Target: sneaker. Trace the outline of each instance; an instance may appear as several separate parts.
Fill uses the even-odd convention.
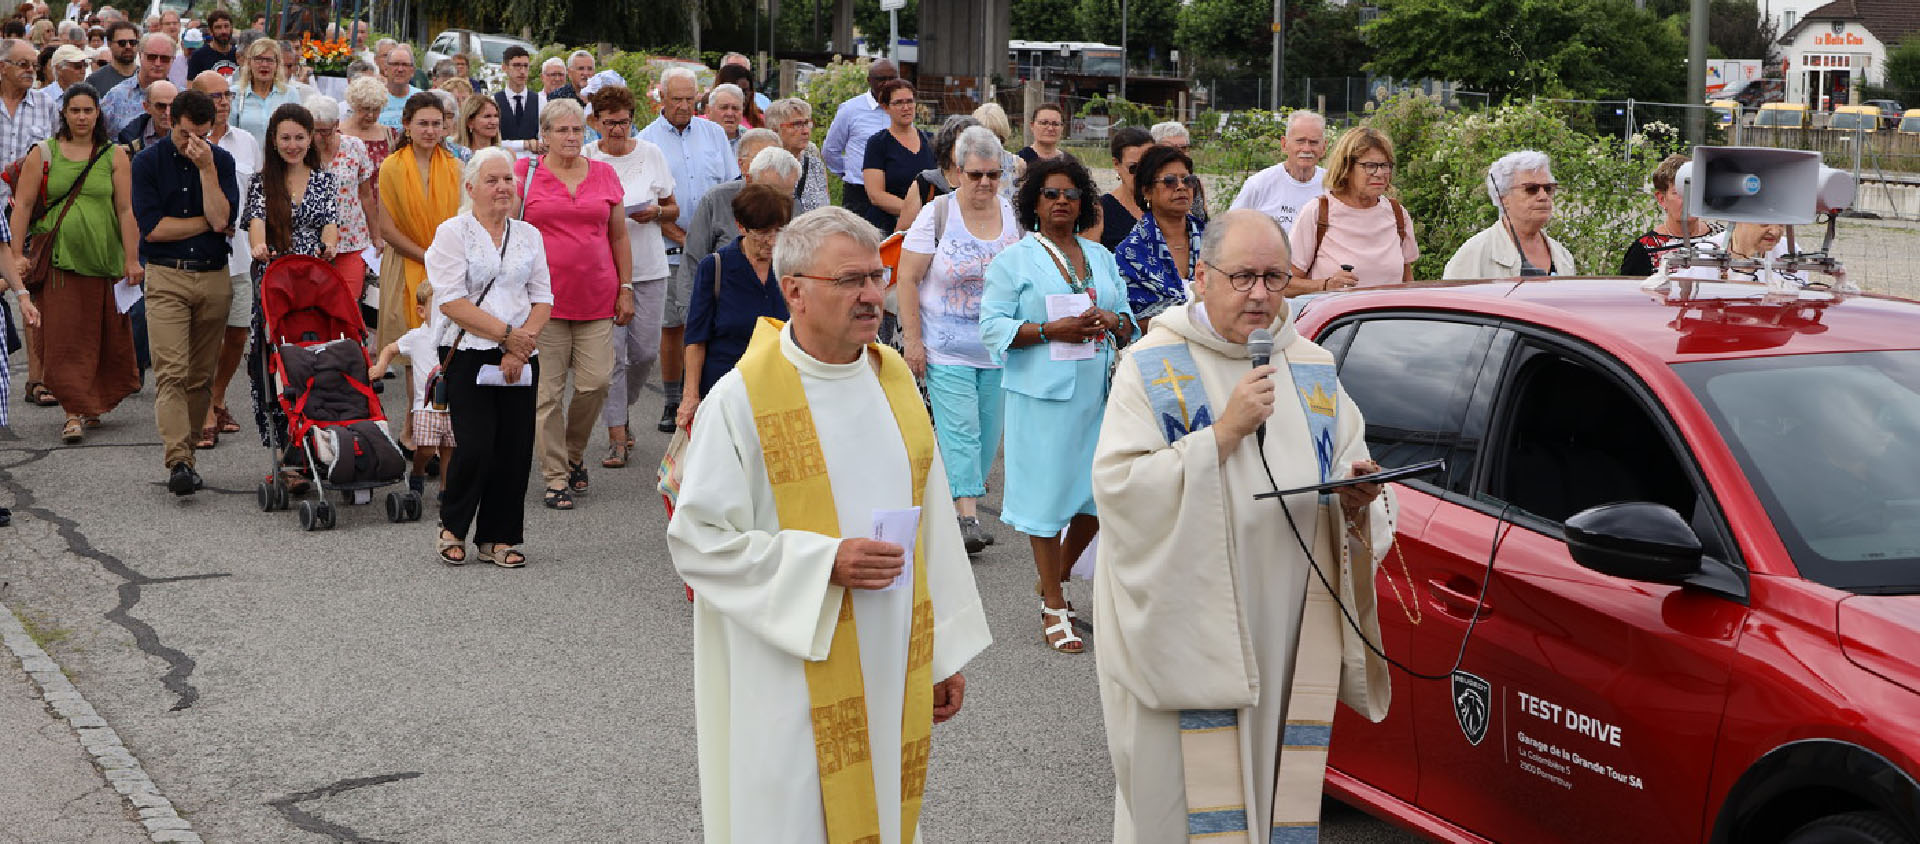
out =
[[[986,534],[977,517],[960,516],[958,521],[967,554],[975,554],[981,552],[987,545]]]
[[[677,425],[678,402],[665,404],[662,416],[656,427],[660,433],[672,433]]]
[[[167,483],[168,490],[177,496],[183,496],[192,494],[203,487],[203,480],[192,467],[184,462],[178,462],[172,467]]]

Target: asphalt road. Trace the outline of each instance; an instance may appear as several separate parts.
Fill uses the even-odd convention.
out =
[[[209,489],[184,500],[165,493],[149,388],[121,406],[78,448],[57,445],[61,411],[14,404],[12,433],[0,429],[0,502],[15,509],[15,524],[0,531],[0,592],[198,832],[212,842],[698,841],[699,833],[688,604],[663,546],[664,510],[651,484],[666,437],[646,428],[630,469],[592,471],[593,489],[571,514],[529,505],[529,566],[516,572],[478,565],[453,570],[434,561],[431,521],[393,526],[375,505],[344,508],[335,531],[302,534],[291,512],[259,513],[252,488],[266,470],[267,453],[245,434],[229,436],[199,463]],[[1026,544],[990,518],[999,543],[977,559],[976,573],[996,642],[968,668],[968,699],[958,719],[938,729],[923,825],[929,839],[950,842],[1099,842],[1109,839],[1112,783],[1098,708],[1093,656],[1058,656],[1042,646]],[[1324,841],[1351,844],[1416,840],[1364,815],[1330,805]],[[48,792],[0,787],[0,817],[32,818],[25,808]],[[62,828],[8,830],[36,841],[105,840]],[[23,694],[24,679],[9,662],[0,704]],[[232,390],[233,407],[250,429],[242,380]],[[84,792],[84,772],[69,771],[57,783]],[[659,398],[646,396],[635,416],[655,419]],[[1068,594],[1085,606],[1088,585],[1076,582]],[[590,467],[603,455],[602,433],[589,455]],[[38,752],[58,755],[60,743],[37,742]]]

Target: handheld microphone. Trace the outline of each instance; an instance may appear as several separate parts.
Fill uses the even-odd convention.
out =
[[[1270,331],[1263,328],[1256,329],[1249,334],[1247,346],[1251,358],[1253,369],[1268,365],[1270,361],[1273,347],[1273,339]],[[1265,422],[1261,422],[1256,431],[1257,442],[1264,445]]]

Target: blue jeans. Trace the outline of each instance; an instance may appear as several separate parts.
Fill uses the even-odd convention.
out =
[[[958,365],[929,364],[926,368],[926,385],[932,408],[937,438],[953,498],[977,498],[985,495],[985,483],[999,447],[1004,415],[1004,396],[1001,389],[1002,370]]]

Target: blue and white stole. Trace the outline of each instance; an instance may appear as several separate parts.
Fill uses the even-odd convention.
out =
[[[1280,753],[1271,820],[1267,825],[1250,822],[1242,760],[1238,709],[1181,710],[1179,724],[1189,841],[1240,841],[1262,844],[1251,832],[1266,825],[1265,844],[1307,844],[1317,842],[1320,801],[1341,667],[1341,646],[1336,603],[1318,579],[1308,577],[1305,604]],[[1215,415],[1187,344],[1136,347],[1129,353],[1141,375],[1155,419],[1169,444],[1213,424]],[[1322,483],[1333,479],[1334,435],[1338,420],[1338,377],[1330,356],[1315,347],[1305,351],[1317,359],[1284,361],[1305,417]],[[1323,494],[1320,511],[1338,521],[1340,510]],[[1336,544],[1345,526],[1334,524]]]

